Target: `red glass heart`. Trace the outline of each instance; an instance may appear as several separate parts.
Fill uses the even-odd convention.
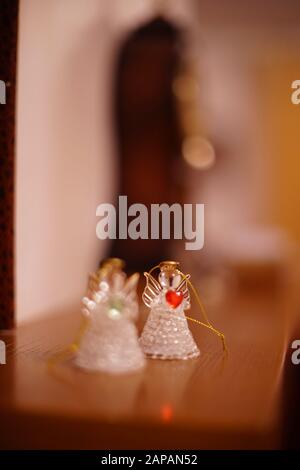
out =
[[[179,306],[182,302],[183,298],[183,294],[179,291],[169,290],[166,293],[166,300],[169,305],[173,308],[175,308]]]

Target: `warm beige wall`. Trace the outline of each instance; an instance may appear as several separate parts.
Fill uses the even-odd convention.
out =
[[[261,117],[265,127],[265,144],[268,149],[266,156],[268,162],[270,186],[270,197],[269,217],[270,221],[283,227],[298,244],[300,240],[300,138],[300,105],[294,105],[291,101],[291,85],[294,80],[300,79],[300,61],[298,56],[292,48],[288,47],[272,55],[267,63],[263,64],[260,69],[259,80],[261,95]]]
[[[16,291],[17,319],[19,323],[78,302],[86,284],[87,272],[95,268],[106,247],[96,237],[96,206],[101,202],[109,202],[114,192],[112,174],[114,157],[110,135],[110,78],[111,56],[109,34],[103,34],[104,27],[101,7],[103,3],[93,0],[87,2],[63,0],[42,1],[38,0],[21,0],[20,17],[18,72],[16,198]]]
[[[300,241],[300,219],[299,215],[300,197],[298,193],[300,168],[299,153],[300,149],[299,130],[300,106],[293,106],[291,102],[291,82],[300,78],[300,63],[297,53],[299,31],[291,28],[278,30],[277,28],[250,25],[246,28],[230,25],[217,27],[200,25],[205,42],[199,61],[203,116],[217,148],[217,157],[215,166],[198,174],[194,171],[194,199],[205,203],[206,240],[204,253],[198,252],[199,258],[209,251],[218,258],[219,252],[229,255],[249,256],[259,252],[264,257],[273,242],[278,253],[281,239]],[[262,244],[258,247],[259,238]]]

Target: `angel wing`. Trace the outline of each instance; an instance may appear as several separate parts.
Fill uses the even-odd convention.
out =
[[[150,274],[146,272],[145,271],[144,275],[146,278],[146,286],[143,292],[142,297],[143,300],[146,306],[150,308],[152,304],[155,299],[160,293],[162,289],[162,288],[158,281]]]
[[[191,277],[190,274],[187,274],[182,280],[176,289],[176,291],[181,291],[183,295],[184,300],[186,301],[187,307],[188,309],[190,305],[190,296],[188,286],[188,282],[187,282],[190,278]]]
[[[91,296],[93,292],[97,291],[99,288],[99,280],[96,274],[94,273],[90,273],[88,279],[88,295]]]
[[[127,279],[123,288],[123,292],[125,296],[125,298],[131,300],[135,300],[137,297],[137,285],[140,277],[139,273],[134,273],[134,274],[127,278]]]

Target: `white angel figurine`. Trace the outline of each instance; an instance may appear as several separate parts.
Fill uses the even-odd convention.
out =
[[[188,359],[198,357],[200,352],[189,329],[184,311],[190,308],[190,297],[187,282],[190,276],[184,276],[178,269],[179,263],[172,261],[166,261],[159,264],[160,272],[157,281],[151,274],[152,270],[148,273],[144,273],[147,283],[142,297],[144,302],[151,310],[140,339],[140,344],[145,354],[150,357],[164,359]]]
[[[82,311],[87,320],[87,325],[80,339],[75,360],[76,365],[84,369],[112,373],[123,373],[135,371],[145,367],[145,358],[138,342],[137,330],[133,322],[138,314],[138,304],[136,290],[139,274],[135,273],[129,279],[122,270],[124,263],[115,257],[104,261],[97,273],[90,275],[89,282],[89,288],[87,296],[82,299],[83,307]]]

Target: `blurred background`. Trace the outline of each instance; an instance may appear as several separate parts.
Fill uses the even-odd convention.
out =
[[[16,242],[17,319],[19,323],[70,305],[77,305],[86,285],[87,272],[93,271],[104,256],[119,256],[125,259],[129,270],[144,270],[167,257],[182,261],[182,269],[191,272],[208,302],[218,302],[241,285],[269,288],[288,282],[296,273],[300,235],[299,173],[300,169],[298,128],[300,108],[291,102],[292,82],[300,78],[299,38],[300,4],[296,1],[246,1],[229,0],[225,2],[202,0],[112,0],[108,2],[96,0],[20,0],[19,18],[17,95]],[[101,241],[96,238],[96,207],[103,202],[116,203],[119,194],[128,195],[128,203],[201,203],[205,203],[205,245],[202,251],[184,251],[184,241],[154,240],[129,240]]]
[[[0,79],[6,82],[7,104],[0,107],[0,231],[1,290],[0,297],[0,333],[7,343],[9,367],[1,368],[0,414],[8,419],[1,441],[12,447],[20,439],[22,446],[78,446],[112,448],[122,442],[128,447],[138,444],[179,448],[184,445],[207,448],[273,448],[299,446],[297,402],[300,388],[298,369],[291,363],[291,340],[299,337],[299,244],[300,240],[299,151],[298,129],[300,106],[292,103],[292,83],[300,78],[300,3],[295,0],[241,0],[42,0],[1,0],[0,5]],[[189,325],[202,354],[199,361],[148,361],[145,374],[129,377],[84,376],[64,363],[62,381],[47,372],[44,360],[70,343],[78,328],[81,296],[86,292],[88,273],[95,271],[104,257],[112,256],[124,257],[129,272],[146,270],[166,258],[180,261],[182,271],[191,273],[193,283],[200,291],[211,322],[226,335],[230,355],[223,357],[216,337],[194,323]],[[176,203],[205,205],[205,241],[203,250],[185,251],[185,240],[98,240],[96,208],[102,203],[118,204],[118,195],[127,195],[129,204]],[[138,329],[142,327],[149,311],[141,305]],[[192,302],[191,317],[201,319],[196,303]]]

